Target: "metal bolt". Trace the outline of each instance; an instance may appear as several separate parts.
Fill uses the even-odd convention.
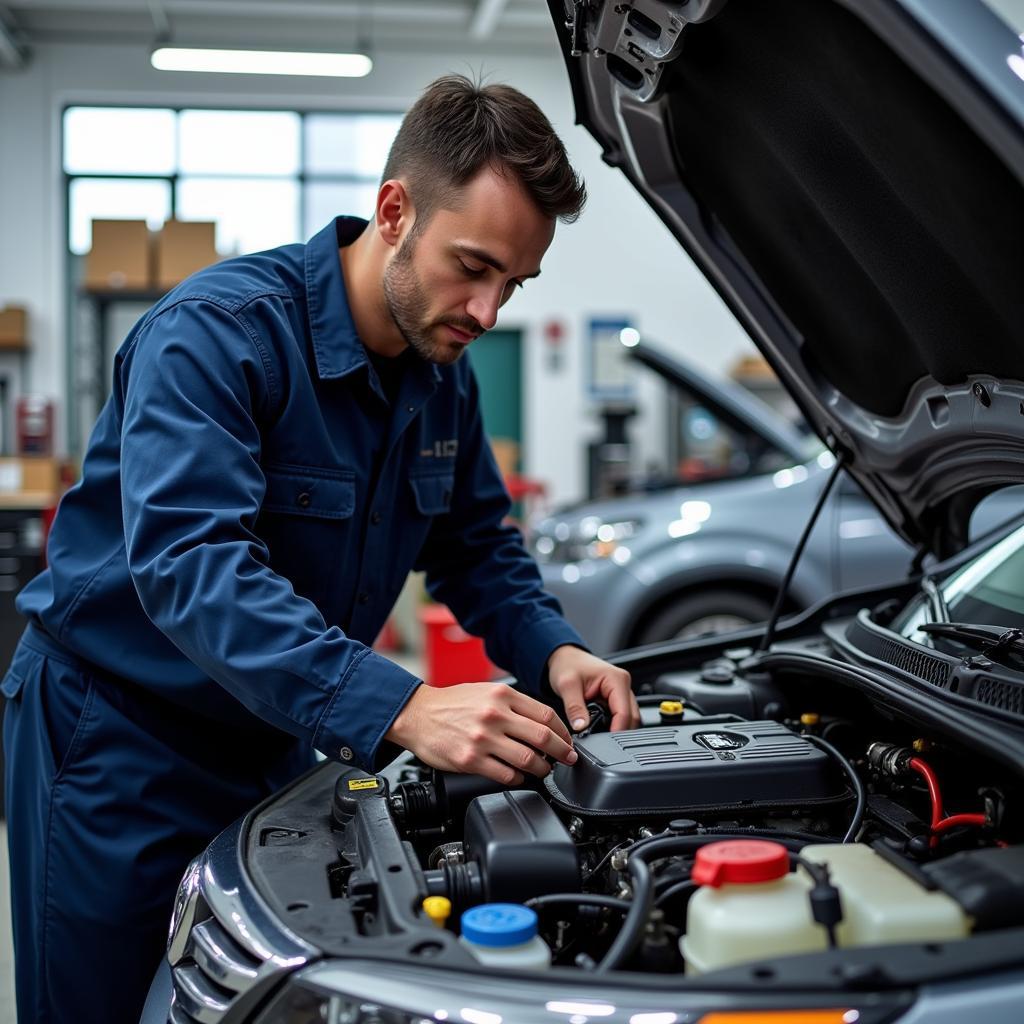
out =
[[[612,856],[610,860],[610,865],[613,870],[621,872],[625,869],[628,861],[628,853],[625,851],[616,851]]]
[[[579,839],[583,835],[584,827],[583,821],[577,817],[572,817],[568,825],[568,830],[571,836],[575,839]]]
[[[991,405],[991,395],[985,386],[980,382],[976,382],[972,388],[972,392],[981,405],[987,408]]]

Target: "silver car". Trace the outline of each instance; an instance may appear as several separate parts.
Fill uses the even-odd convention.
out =
[[[696,484],[582,504],[533,523],[530,542],[548,590],[559,598],[566,615],[593,651],[605,653],[659,641],[726,632],[767,619],[799,533],[814,506],[835,457],[815,438],[811,440],[773,409],[738,385],[714,380],[643,342],[627,351],[661,377],[730,439],[722,477]],[[890,529],[876,508],[851,479],[846,476],[828,498],[787,592],[786,612],[805,608],[835,592],[904,578],[914,550]]]

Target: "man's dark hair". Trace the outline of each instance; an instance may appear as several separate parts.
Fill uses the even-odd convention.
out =
[[[570,164],[564,146],[545,115],[533,101],[513,87],[502,84],[477,85],[465,76],[453,74],[435,80],[406,113],[392,146],[381,180],[404,177],[417,213],[417,228],[421,228],[436,208],[457,206],[458,190],[488,165],[503,173],[512,173],[545,216],[571,222],[579,216],[587,197],[584,185]]]

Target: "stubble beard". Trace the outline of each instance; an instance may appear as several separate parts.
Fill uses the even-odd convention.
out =
[[[477,324],[455,318],[431,323],[428,318],[429,306],[426,292],[415,269],[413,258],[417,236],[414,228],[385,269],[382,283],[385,304],[389,315],[405,341],[422,359],[438,365],[447,365],[459,360],[466,347],[455,342],[437,342],[432,336],[432,328],[449,321],[457,328],[475,335],[482,333]]]

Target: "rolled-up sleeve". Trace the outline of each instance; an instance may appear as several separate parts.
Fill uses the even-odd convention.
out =
[[[314,603],[296,594],[290,582],[271,569],[268,548],[254,531],[267,484],[260,465],[261,429],[278,401],[272,361],[262,340],[233,312],[212,301],[189,300],[160,313],[140,333],[118,368],[124,399],[121,462],[122,507],[126,548],[132,578],[147,617],[194,663],[256,715],[332,757],[372,769],[395,750],[382,738],[421,680],[326,623]]]

